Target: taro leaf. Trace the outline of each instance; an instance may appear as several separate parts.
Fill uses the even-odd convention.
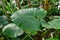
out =
[[[40,27],[40,22],[36,19],[32,17],[26,17],[26,19],[24,18],[20,25],[20,27],[24,29],[26,33],[32,33],[32,35],[35,35],[39,29]]]
[[[37,29],[38,31],[40,27],[39,28],[40,24],[40,23],[37,19],[30,16],[26,17],[28,16],[24,16],[21,18],[17,16],[16,17],[18,18],[14,18],[13,21],[15,24],[24,29],[25,32],[30,34],[30,33],[34,35],[35,34],[37,33]]]
[[[30,8],[28,9],[21,9],[21,10],[14,13],[11,17],[12,20],[15,24],[24,29],[25,32],[31,34],[36,34],[37,33],[37,29],[38,31],[40,27],[40,23],[39,20],[34,17],[37,17],[41,19],[45,17],[47,13],[46,12],[45,10],[41,8],[42,9],[36,8]]]
[[[11,23],[7,25],[2,29],[3,34],[9,37],[17,37],[23,34],[23,30],[15,25],[16,24]]]
[[[48,24],[46,23],[41,24],[43,25],[43,27],[49,28],[60,29],[60,19],[55,19],[53,20],[48,22]]]
[[[0,16],[0,28],[2,28],[4,24],[8,23],[6,19],[6,16],[2,15],[4,16]]]
[[[48,40],[60,40],[57,38],[47,38],[49,39],[45,39]]]
[[[47,23],[51,24],[49,26],[49,28],[60,29],[60,19],[55,19],[53,20]]]

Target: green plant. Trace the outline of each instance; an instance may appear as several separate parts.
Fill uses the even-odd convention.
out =
[[[0,7],[0,14],[1,12],[0,17],[0,37],[1,35],[0,40],[21,40],[19,39],[24,40],[40,40],[38,39],[43,40],[60,40],[59,37],[60,39],[60,34],[59,36],[60,32],[60,19],[59,10],[57,6],[55,5],[59,5],[55,3],[58,3],[58,0],[54,0],[50,1],[52,0],[47,0],[47,2],[46,4],[46,0],[40,0],[42,1],[38,0],[28,0],[30,1],[26,0],[12,0],[14,1],[10,0],[1,0],[0,4],[1,2]],[[46,11],[46,7],[48,7],[47,9]]]

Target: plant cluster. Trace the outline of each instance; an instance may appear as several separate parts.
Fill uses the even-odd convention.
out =
[[[59,0],[0,0],[0,40],[60,40],[60,9],[58,9],[58,7],[60,4],[59,5]]]

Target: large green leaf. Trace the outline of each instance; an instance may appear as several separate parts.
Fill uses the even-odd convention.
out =
[[[39,29],[40,31],[40,21],[36,18],[34,17],[37,17],[41,19],[45,17],[47,13],[46,12],[45,10],[41,8],[42,9],[36,8],[30,8],[28,9],[21,9],[21,10],[14,13],[11,17],[12,21],[17,25],[22,28],[23,28],[26,33],[36,34]]]
[[[16,24],[11,23],[7,25],[2,29],[3,34],[9,37],[15,37],[19,36],[23,34],[23,30],[15,25]]]
[[[37,29],[38,31],[40,27],[40,23],[37,19],[30,16],[27,17],[27,16],[21,18],[17,16],[15,16],[19,18],[13,19],[14,23],[18,25],[19,26],[24,29],[25,32],[31,34],[29,33],[36,34],[37,33]]]
[[[6,16],[2,15],[4,16],[0,16],[0,28],[2,28],[4,24],[8,23],[6,19]]]

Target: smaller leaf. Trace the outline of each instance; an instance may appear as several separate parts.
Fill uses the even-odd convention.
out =
[[[55,19],[51,21],[50,21],[47,23],[43,21],[41,23],[43,27],[49,28],[60,29],[60,19]]]
[[[48,26],[49,28],[60,29],[60,19],[55,19],[47,23],[51,24]]]
[[[4,16],[0,16],[0,28],[2,28],[4,24],[7,24],[8,23],[6,17],[7,16],[2,15]]]
[[[11,23],[7,25],[2,29],[3,34],[9,37],[15,37],[19,36],[23,34],[23,30],[15,25],[16,24]]]

